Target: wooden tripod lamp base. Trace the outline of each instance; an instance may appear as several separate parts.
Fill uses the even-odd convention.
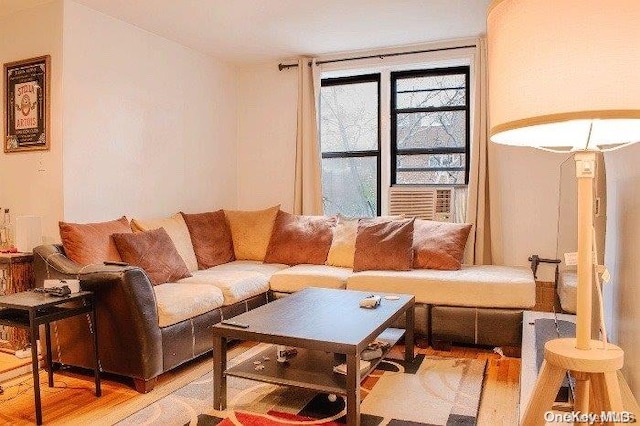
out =
[[[603,349],[603,342],[596,340],[592,340],[590,350],[576,349],[577,342],[575,338],[567,339],[554,339],[545,344],[544,361],[530,401],[522,421],[522,426],[545,425],[545,412],[551,411],[556,396],[567,372],[571,372],[576,379],[576,390],[574,411],[599,414],[603,411],[620,412],[625,411],[618,378],[618,371],[623,367],[624,351],[616,345],[608,344]]]

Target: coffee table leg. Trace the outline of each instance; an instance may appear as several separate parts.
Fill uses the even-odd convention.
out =
[[[360,359],[359,354],[353,355],[348,353],[347,358],[347,417],[346,415],[347,425],[354,426],[360,426],[360,404],[361,400],[360,395]]]
[[[414,340],[415,318],[415,305],[411,305],[406,312],[406,320],[405,343],[405,361],[409,362],[414,359]]]
[[[227,360],[226,348],[227,344],[226,338],[218,336],[213,336],[213,403],[215,410],[226,410],[227,397],[226,394],[227,390],[226,375],[225,375]]]

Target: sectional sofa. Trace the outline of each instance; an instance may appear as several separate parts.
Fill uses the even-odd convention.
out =
[[[40,246],[34,249],[36,284],[41,286],[45,279],[80,279],[82,288],[96,292],[98,306],[97,327],[99,338],[101,367],[105,371],[133,378],[139,392],[152,390],[158,375],[213,349],[210,330],[213,324],[310,286],[378,292],[414,294],[416,298],[416,332],[433,343],[440,341],[468,344],[520,347],[522,312],[535,304],[535,283],[530,269],[504,266],[463,266],[454,270],[419,269],[401,270],[356,270],[352,267],[299,263],[324,258],[323,263],[329,263],[326,229],[315,219],[305,220],[301,228],[295,216],[276,212],[274,230],[254,229],[234,229],[233,221],[229,220],[235,259],[204,268],[206,255],[202,255],[202,244],[208,237],[189,225],[196,216],[175,217],[158,221],[132,221],[131,226],[138,231],[164,227],[189,269],[189,276],[170,282],[154,283],[145,269],[138,266],[119,266],[73,261],[65,249],[79,249],[69,244]],[[90,331],[93,326],[86,317],[55,323],[52,329],[52,358],[58,363],[88,368],[92,367]],[[293,229],[313,229],[314,239],[295,238],[295,244],[309,246],[308,250],[289,248],[284,258],[296,258],[294,265],[272,261],[282,255],[272,251],[278,225],[285,234]],[[260,260],[242,259],[251,256],[241,250],[256,250]],[[191,235],[191,246],[185,239],[185,232]],[[273,216],[274,208],[261,211]],[[331,219],[329,229],[339,226]],[[277,224],[282,214],[286,223]],[[329,233],[328,244],[333,244]]]

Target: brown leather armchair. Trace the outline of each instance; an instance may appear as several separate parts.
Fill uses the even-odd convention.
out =
[[[100,363],[102,371],[133,378],[137,391],[145,393],[153,389],[158,375],[187,361],[212,350],[212,340],[209,329],[223,318],[228,318],[267,303],[267,294],[262,294],[229,306],[217,307],[206,313],[170,326],[160,328],[154,290],[146,274],[141,268],[98,265],[81,266],[67,258],[61,245],[44,245],[34,249],[34,273],[37,286],[43,286],[44,279],[79,279],[81,289],[95,292],[97,311],[97,323]],[[91,332],[93,326],[87,315],[52,323],[52,358],[56,363],[92,369]]]

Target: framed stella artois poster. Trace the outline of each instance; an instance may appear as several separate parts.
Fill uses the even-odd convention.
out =
[[[40,150],[48,150],[50,146],[50,56],[43,56],[26,60],[4,64],[4,107],[5,115],[4,126],[5,130],[4,139],[4,151],[7,153]]]

